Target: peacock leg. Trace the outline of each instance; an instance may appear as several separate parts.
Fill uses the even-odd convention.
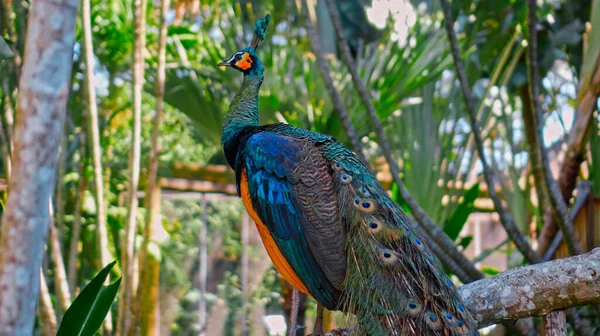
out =
[[[316,317],[314,330],[312,336],[322,336],[324,335],[323,328],[323,315],[324,311],[322,305],[318,304],[317,307]]]

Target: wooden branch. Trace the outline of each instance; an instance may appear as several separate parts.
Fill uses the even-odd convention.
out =
[[[40,269],[50,221],[49,198],[53,192],[57,170],[58,150],[63,127],[71,77],[77,6],[77,0],[56,0],[52,1],[35,1],[31,5],[25,50],[25,57],[21,76],[18,101],[18,117],[15,124],[12,173],[3,221],[0,245],[0,273],[0,335],[31,335],[33,331],[36,304],[40,288]]]
[[[524,109],[524,111],[528,111],[534,113],[530,117],[533,122],[533,126],[537,128],[537,132],[533,132],[534,138],[534,142],[529,145],[534,147],[532,154],[537,156],[542,169],[539,173],[543,176],[544,186],[557,220],[558,225],[563,233],[565,240],[572,255],[582,254],[583,250],[573,227],[573,221],[566,204],[559,189],[558,185],[552,175],[549,164],[548,153],[542,141],[544,130],[543,116],[539,99],[540,94],[539,87],[539,77],[537,61],[537,4],[536,0],[527,0],[528,12],[528,61],[530,82],[532,110]]]
[[[600,248],[596,248],[590,253],[569,258],[556,260],[545,263],[516,268],[504,272],[495,277],[485,279],[462,287],[460,291],[463,300],[478,323],[482,327],[501,321],[532,316],[540,316],[553,311],[600,302]]]
[[[160,178],[159,182],[162,188],[167,189],[193,191],[204,193],[220,193],[230,195],[237,195],[237,190],[235,184],[227,184],[205,181],[193,180],[178,178]]]
[[[480,329],[493,324],[533,316],[541,316],[553,311],[561,310],[571,307],[600,303],[600,248],[596,248],[589,253],[568,258],[511,269],[494,277],[483,279],[461,287],[459,292],[468,309],[476,320]],[[348,329],[330,331],[330,335],[348,335]]]
[[[453,26],[453,21],[450,6],[448,0],[441,0],[444,14],[446,28],[449,40],[452,55],[455,65],[457,74],[465,100],[470,124],[479,158],[482,165],[485,180],[488,185],[488,189],[496,210],[499,214],[500,220],[508,235],[513,241],[518,249],[529,263],[537,263],[542,260],[531,247],[529,243],[514,221],[509,211],[505,208],[494,187],[495,183],[492,171],[489,166],[485,155],[481,133],[478,125],[476,113],[473,104],[471,92],[466,76],[463,64],[459,53],[457,41]]]
[[[433,239],[431,243],[435,242],[460,266],[469,277],[461,280],[466,283],[482,278],[483,274],[460,252],[454,243],[443,231],[440,226],[433,222],[431,219],[412,197],[404,185],[400,177],[400,171],[396,161],[393,159],[390,145],[380,119],[377,114],[368,92],[358,72],[350,53],[343,31],[342,26],[337,7],[334,0],[325,0],[326,5],[335,31],[342,58],[351,75],[354,84],[362,101],[366,108],[375,128],[381,148],[391,171],[393,179],[399,187],[402,196],[409,206],[417,220],[430,235]]]

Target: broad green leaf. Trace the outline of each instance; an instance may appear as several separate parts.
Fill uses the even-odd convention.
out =
[[[66,312],[56,336],[70,336],[74,335],[79,336],[94,335],[100,327],[109,311],[116,296],[121,282],[121,277],[113,283],[107,286],[103,285],[110,271],[116,263],[116,260],[106,266],[83,290],[77,297]]]
[[[455,210],[449,218],[445,221],[444,226],[444,231],[452,240],[456,240],[456,239],[467,221],[469,215],[473,212],[474,206],[475,201],[479,195],[479,183],[477,183],[464,193],[462,203],[461,201]]]

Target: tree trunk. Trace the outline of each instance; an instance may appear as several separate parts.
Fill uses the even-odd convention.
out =
[[[77,0],[57,0],[49,2],[43,1],[31,3],[24,61],[21,77],[18,101],[18,118],[16,118],[12,175],[2,230],[0,265],[0,335],[31,335],[33,331],[35,308],[39,293],[41,263],[50,221],[49,199],[54,189],[58,157],[58,147],[62,133],[71,76],[77,7]]]
[[[44,274],[42,269],[40,269],[40,284],[39,303],[38,301],[39,309],[39,319],[43,336],[52,336],[56,335],[57,329],[57,319],[53,308],[51,299]]]
[[[49,229],[49,241],[50,253],[53,264],[55,283],[55,289],[58,302],[63,314],[68,309],[71,303],[71,297],[63,258],[61,250],[58,232],[53,220],[51,218]],[[52,214],[52,206],[51,201],[49,206]]]
[[[119,322],[117,335],[130,335],[133,330],[131,308],[134,292],[134,254],[136,226],[136,218],[138,202],[136,194],[138,187],[140,168],[141,134],[142,93],[144,78],[144,53],[146,41],[145,31],[146,17],[146,0],[135,0],[134,46],[133,51],[133,129],[131,142],[132,146],[129,168],[129,175],[128,214],[125,225],[125,235],[123,240],[121,261],[123,265],[123,281],[121,302],[119,312]]]

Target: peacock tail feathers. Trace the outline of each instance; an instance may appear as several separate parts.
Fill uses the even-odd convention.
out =
[[[463,305],[453,283],[443,271],[438,261],[421,237],[417,235],[409,225],[409,220],[390,198],[377,180],[354,155],[336,156],[332,158],[331,170],[340,204],[340,213],[346,233],[345,245],[348,259],[344,290],[347,299],[346,310],[355,313],[364,332],[373,335],[477,335],[474,321]]]

